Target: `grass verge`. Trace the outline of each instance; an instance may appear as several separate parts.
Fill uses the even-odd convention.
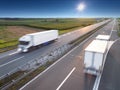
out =
[[[49,62],[49,60],[46,64],[41,66],[32,72],[28,74],[30,75],[25,76],[25,77],[18,81],[16,81],[18,82],[12,85],[12,86],[5,90],[17,90],[21,87],[26,83],[32,79],[43,71],[47,68],[52,64],[55,62],[53,61]],[[18,75],[18,71],[17,74]],[[17,76],[17,77],[18,77],[19,76]],[[13,77],[13,79],[14,79],[14,78]]]
[[[118,19],[118,32],[117,30],[118,33],[119,38],[120,36],[120,19]]]
[[[68,44],[72,44],[77,45],[78,44],[87,38],[98,30],[108,24],[109,22],[105,24],[100,26],[97,28],[93,30],[82,36],[75,40],[74,40]]]
[[[120,38],[120,18],[117,18],[118,25],[117,32],[117,33]]]
[[[74,31],[83,27],[74,27],[74,28],[62,30],[59,30],[59,35],[60,35],[70,32]]]
[[[0,53],[4,52],[15,49],[16,47],[17,49],[18,41],[16,40],[7,42],[3,43],[0,43]]]
[[[24,71],[19,71],[15,73],[14,73],[8,77],[5,78],[0,80],[0,87],[6,85],[8,84],[6,83],[11,83],[13,79],[14,79],[24,74]]]

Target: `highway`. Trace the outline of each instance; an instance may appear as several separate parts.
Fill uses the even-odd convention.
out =
[[[105,22],[96,23],[98,24],[91,25],[75,31],[65,34],[61,36],[60,35],[58,41],[56,41],[56,42],[40,48],[31,52],[27,53],[19,53],[12,51],[12,53],[8,52],[9,53],[4,53],[0,55],[0,77],[15,69],[16,68],[20,67],[21,65],[25,64],[30,61],[38,57],[43,56],[50,52],[55,48],[57,48],[65,44],[66,44],[71,41],[77,38],[90,31],[107,22],[108,21],[103,21]]]
[[[87,39],[85,40],[76,47],[69,52],[60,59],[57,61],[46,70],[42,73],[40,74],[20,89],[21,90],[92,90],[94,85],[94,83],[96,79],[96,77],[91,75],[86,75],[83,73],[83,69],[84,67],[83,62],[84,50],[87,45],[99,34],[105,34],[110,35],[112,29],[114,24],[114,21],[111,22],[99,30]]]
[[[98,90],[120,90],[120,39],[117,35],[117,31],[114,27],[113,30],[112,35],[110,39],[111,41],[115,41],[114,42],[111,47],[109,51],[108,52],[107,56],[106,61],[103,72],[101,76],[101,78]]]
[[[99,88],[98,90],[120,90],[120,39],[118,40],[113,44],[108,53],[108,54],[105,65],[103,73],[101,79],[100,83]]]

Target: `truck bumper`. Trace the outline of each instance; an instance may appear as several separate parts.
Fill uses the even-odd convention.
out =
[[[18,48],[18,51],[21,52],[28,52],[28,49],[24,48]]]
[[[84,71],[84,73],[94,75],[96,76],[100,74],[99,70],[89,68],[85,68]]]

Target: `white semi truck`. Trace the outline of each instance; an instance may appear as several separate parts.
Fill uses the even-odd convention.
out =
[[[96,40],[104,40],[109,41],[110,37],[110,35],[98,35],[96,38]]]
[[[47,43],[51,41],[53,41],[57,39],[58,37],[58,30],[51,30],[47,31],[44,31],[30,34],[27,34],[23,36],[19,39],[19,42],[18,51],[24,52],[28,52],[31,47],[33,47]]]
[[[100,75],[99,74],[102,70],[103,66],[105,62],[104,57],[106,53],[107,43],[107,41],[103,40],[94,40],[86,47],[84,55],[84,72],[88,74],[96,75]]]

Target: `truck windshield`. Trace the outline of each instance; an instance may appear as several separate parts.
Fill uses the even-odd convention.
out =
[[[22,45],[28,45],[29,43],[30,42],[23,41],[19,41],[19,44]]]

